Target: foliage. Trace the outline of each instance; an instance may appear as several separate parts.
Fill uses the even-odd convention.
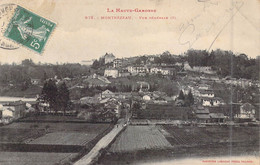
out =
[[[105,59],[106,58],[102,57],[100,58],[98,59],[100,60],[95,60],[92,65],[91,67],[94,69],[99,69],[100,67],[104,67],[105,65]]]
[[[244,54],[235,55],[233,52],[229,51],[225,51],[218,49],[214,51],[211,51],[210,53],[205,50],[194,50],[192,49],[187,51],[186,56],[187,54],[186,59],[191,67],[196,66],[211,66],[213,70],[217,71],[217,74],[222,76],[223,77],[230,76],[236,78],[242,78],[258,80],[259,78],[259,59],[250,59]]]
[[[27,81],[33,79],[41,79],[43,83],[47,78],[54,78],[52,77],[56,76],[59,78],[63,78],[68,77],[72,78],[77,77],[84,75],[91,75],[90,68],[86,66],[78,64],[64,64],[60,65],[56,64],[57,65],[49,64],[44,64],[38,65],[34,64],[32,60],[26,59],[24,60],[23,60],[21,65],[0,64],[0,83],[5,84],[22,84]]]
[[[179,94],[178,99],[182,100],[186,99],[185,98],[183,91],[181,90]]]
[[[191,92],[191,89],[186,97],[185,95],[184,105],[186,106],[190,106],[194,104],[194,98]]]
[[[38,100],[43,103],[48,103],[50,109],[55,109],[53,110],[57,111],[56,102],[57,104],[58,89],[55,83],[56,82],[51,79],[47,81],[44,84],[40,97],[39,96]]]
[[[187,95],[184,94],[182,90],[180,90],[178,98],[179,100],[183,100],[184,102],[184,106],[188,107],[194,104],[194,98],[192,93],[190,89],[189,92]]]
[[[60,109],[64,111],[64,114],[68,108],[69,110],[70,104],[71,106],[70,98],[70,94],[68,89],[65,83],[63,83],[59,86],[57,88],[55,81],[51,79],[49,79],[49,80],[45,82],[42,90],[41,94],[38,99],[41,103],[48,103],[50,109],[55,111],[56,112]]]
[[[70,98],[70,94],[68,89],[65,83],[65,82],[61,84],[58,88],[57,103],[59,108],[64,111],[64,115],[66,111],[70,106],[71,104]]]
[[[133,113],[135,113],[138,118],[140,118],[142,114],[141,105],[139,102],[134,102],[132,108]]]

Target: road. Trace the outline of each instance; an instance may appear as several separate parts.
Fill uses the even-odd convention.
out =
[[[107,147],[112,141],[120,131],[124,128],[124,124],[125,120],[121,119],[122,120],[119,120],[117,125],[106,135],[99,141],[89,153],[76,162],[75,163],[74,165],[87,165],[91,163],[94,158],[98,156],[100,150],[103,148]]]

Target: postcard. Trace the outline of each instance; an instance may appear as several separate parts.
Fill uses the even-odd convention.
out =
[[[125,164],[136,165],[166,165],[174,164],[191,165],[256,165],[260,163],[259,147],[260,89],[259,71],[260,65],[260,1],[256,0],[110,0],[61,0],[0,0],[0,165],[58,165],[121,165]]]

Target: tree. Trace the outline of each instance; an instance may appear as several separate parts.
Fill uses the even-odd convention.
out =
[[[64,81],[58,88],[58,92],[57,99],[58,109],[59,107],[62,111],[63,110],[65,116],[66,111],[69,107],[71,102],[70,101],[70,94],[68,89]]]
[[[98,69],[100,65],[98,60],[95,60],[92,65],[91,67],[94,69]]]
[[[49,108],[55,110],[53,111],[57,112],[57,108],[56,104],[57,102],[58,90],[56,85],[54,81],[50,79],[49,81],[45,82],[40,96],[37,100],[43,103],[47,103],[49,104]]]
[[[181,90],[179,94],[178,99],[182,100],[186,99],[185,98],[183,91]]]
[[[135,102],[134,104],[133,102],[133,108],[132,106],[133,111],[133,113],[134,111],[137,116],[137,118],[141,118],[142,113],[141,108],[141,104],[139,102]]]
[[[47,79],[47,75],[45,71],[44,74],[42,78],[42,82],[46,81]]]
[[[34,61],[33,63],[32,59],[26,59],[22,61],[22,65],[25,66],[30,66],[34,65]]]
[[[193,96],[191,92],[191,89],[188,94],[185,98],[185,103],[184,101],[185,106],[190,106],[194,104],[194,100]]]

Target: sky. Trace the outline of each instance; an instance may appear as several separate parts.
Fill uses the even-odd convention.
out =
[[[102,56],[107,52],[112,53],[119,58],[143,55],[158,54],[168,51],[173,54],[182,54],[189,49],[205,49],[209,51],[217,49],[230,50],[237,54],[244,53],[253,59],[260,54],[260,0],[155,0],[98,0],[33,0],[1,0],[0,5],[12,3],[17,4],[39,15],[56,23],[57,25],[54,31],[49,38],[42,54],[38,54],[22,46],[17,49],[13,50],[0,49],[0,63],[20,63],[23,59],[30,58],[35,62],[48,63],[77,63],[86,60],[96,59]],[[156,10],[156,12],[116,12],[116,8],[125,9],[131,9]],[[131,16],[131,20],[125,19],[116,20],[100,19],[104,16]],[[149,19],[152,17],[168,17],[168,19]],[[85,19],[92,15],[95,19]],[[109,11],[114,10],[114,12],[107,12],[108,8]]]

